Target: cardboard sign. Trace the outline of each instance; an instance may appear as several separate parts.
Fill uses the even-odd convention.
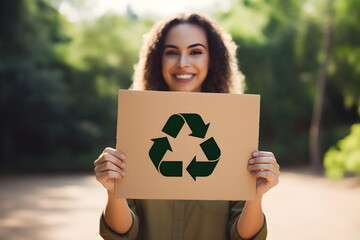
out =
[[[117,142],[116,148],[126,154],[126,178],[115,182],[115,197],[121,198],[138,199],[231,200],[248,200],[255,199],[256,189],[256,180],[247,169],[248,162],[252,153],[258,149],[258,139],[260,99],[260,95],[233,94],[196,93],[119,90]]]

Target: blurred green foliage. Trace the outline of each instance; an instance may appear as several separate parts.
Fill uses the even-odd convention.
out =
[[[154,23],[148,19],[135,19],[128,16],[105,16],[95,21],[78,24],[71,23],[55,9],[44,1],[28,1],[16,0],[1,2],[0,61],[1,93],[1,123],[2,142],[0,172],[63,171],[92,170],[92,163],[105,146],[115,146],[117,107],[117,89],[130,87],[133,70],[141,43],[141,36]]]
[[[48,3],[55,2],[59,5],[61,0],[39,0],[33,1],[13,0],[0,2],[0,36],[1,126],[2,142],[0,172],[67,171],[91,170],[93,161],[105,146],[115,146],[118,88],[126,89],[130,86],[134,65],[137,61],[143,35],[154,23],[153,19],[137,16],[132,12],[121,16],[109,15],[90,21],[71,23]],[[239,46],[237,55],[241,70],[246,75],[246,93],[261,93],[260,149],[273,151],[282,165],[300,165],[308,163],[308,147],[309,129],[316,88],[316,83],[324,45],[324,24],[326,0],[241,0],[233,2],[229,12],[218,12],[215,16]],[[322,141],[322,153],[348,134],[351,125],[359,121],[360,107],[360,25],[360,0],[334,0],[333,7],[334,38],[332,55],[329,63],[327,92],[325,102]]]
[[[326,169],[326,175],[333,179],[339,179],[343,177],[346,172],[355,174],[360,177],[360,124],[354,124],[351,128],[350,134],[343,139],[339,140],[337,144],[329,149],[325,155],[324,165]]]
[[[246,77],[246,93],[261,93],[260,148],[273,151],[282,165],[300,165],[309,163],[308,149],[309,145],[309,130],[316,89],[316,84],[324,46],[324,30],[327,6],[331,2],[312,0],[305,1],[293,0],[245,0],[234,3],[229,12],[217,14],[222,26],[230,32],[238,46],[238,58],[241,69]],[[334,6],[335,11],[333,19],[335,26],[333,44],[334,52],[331,57],[325,103],[321,152],[323,153],[339,139],[346,135],[351,124],[360,120],[356,109],[360,109],[360,77],[358,71],[360,60],[357,54],[360,45],[359,38],[354,35],[360,33],[357,22],[360,22],[359,12],[353,9],[360,10],[359,1],[335,1]],[[341,56],[335,53],[344,48],[352,55],[353,62],[344,60],[350,57],[345,53]],[[346,23],[344,17],[347,13],[351,16]],[[340,32],[348,36],[339,35]]]

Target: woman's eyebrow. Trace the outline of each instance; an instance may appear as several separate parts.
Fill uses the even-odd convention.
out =
[[[189,45],[188,48],[191,48],[195,47],[200,46],[206,49],[207,51],[207,48],[205,47],[206,46],[200,43],[194,43],[196,44]]]
[[[164,50],[166,48],[172,48],[179,49],[177,46],[169,44],[169,45],[164,46]]]
[[[192,44],[187,47],[188,49],[191,48],[195,47],[200,46],[206,49],[207,51],[207,48],[205,47],[206,46],[200,43],[194,43],[196,44]],[[167,48],[171,48],[178,49],[180,48],[174,45],[168,44],[169,45],[165,45],[164,48],[164,49]]]

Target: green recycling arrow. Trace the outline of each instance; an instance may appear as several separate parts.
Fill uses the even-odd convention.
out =
[[[210,175],[211,175],[217,164],[219,159],[215,161],[196,161],[196,155],[186,169],[195,181],[197,177],[206,177]]]
[[[195,113],[183,113],[179,114],[174,114],[170,116],[163,128],[162,131],[175,139],[181,130],[185,122],[187,123],[192,132],[189,136],[200,138],[205,138],[210,123],[205,124],[201,116]],[[160,138],[150,139],[154,142],[149,151],[149,156],[157,170],[164,176],[169,177],[182,177],[182,169],[183,165],[181,161],[164,161],[162,160],[168,150],[172,152],[172,148],[166,136]],[[212,174],[220,158],[221,152],[213,136],[200,144],[200,146],[207,157],[207,161],[196,161],[196,155],[192,160],[186,169],[195,181],[197,177],[206,177]]]
[[[165,133],[169,135],[174,138],[176,138],[181,129],[185,122],[182,116],[177,114],[173,114],[168,120],[162,130]]]
[[[180,161],[165,161],[161,162],[159,170],[161,172],[163,176],[174,177],[181,177],[182,175],[182,162]]]
[[[153,163],[158,170],[159,166],[159,165],[162,159],[167,151],[172,151],[172,149],[168,140],[167,137],[161,137],[163,138],[150,139],[154,142],[149,152],[149,155]]]
[[[219,158],[221,154],[221,151],[216,142],[214,138],[212,137],[202,143],[200,145],[208,160],[215,160]]]
[[[207,132],[210,123],[206,125],[200,115],[196,114],[181,114],[185,119],[189,126],[192,132],[190,135],[191,136],[197,137],[200,138],[204,138]]]
[[[162,130],[165,133],[173,137],[175,139],[183,126],[185,121],[186,121],[192,132],[190,135],[196,137],[200,138],[204,138],[207,132],[209,125],[208,123],[206,126],[200,115],[192,113],[188,114],[187,113],[184,113],[180,114],[175,114],[170,117]]]
[[[217,164],[220,158],[221,152],[214,138],[212,137],[207,140],[200,144],[200,145],[208,160],[209,161],[196,161],[196,155],[186,169],[195,181],[196,181],[196,177],[205,177],[211,175]]]
[[[178,162],[162,161],[163,158],[167,151],[172,151],[172,149],[168,140],[166,136],[161,138],[152,139],[153,143],[154,142],[149,152],[149,155],[155,167],[165,176],[182,176],[182,162]]]

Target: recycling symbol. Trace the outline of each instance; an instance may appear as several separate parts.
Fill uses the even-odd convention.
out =
[[[167,152],[168,151],[173,152],[167,136],[163,137],[151,139],[153,144],[149,151],[149,156],[158,172],[167,177],[183,177],[183,161],[169,161],[163,160]],[[182,113],[180,114],[174,114],[170,116],[162,130],[162,132],[175,139],[178,135],[186,121],[192,133],[189,136],[202,139],[204,140],[210,123],[205,124],[201,116],[195,113]],[[213,137],[211,137],[199,144],[202,150],[207,158],[207,161],[197,161],[196,154],[186,169],[191,176],[196,181],[196,177],[206,177],[212,174],[220,158],[221,151]]]

